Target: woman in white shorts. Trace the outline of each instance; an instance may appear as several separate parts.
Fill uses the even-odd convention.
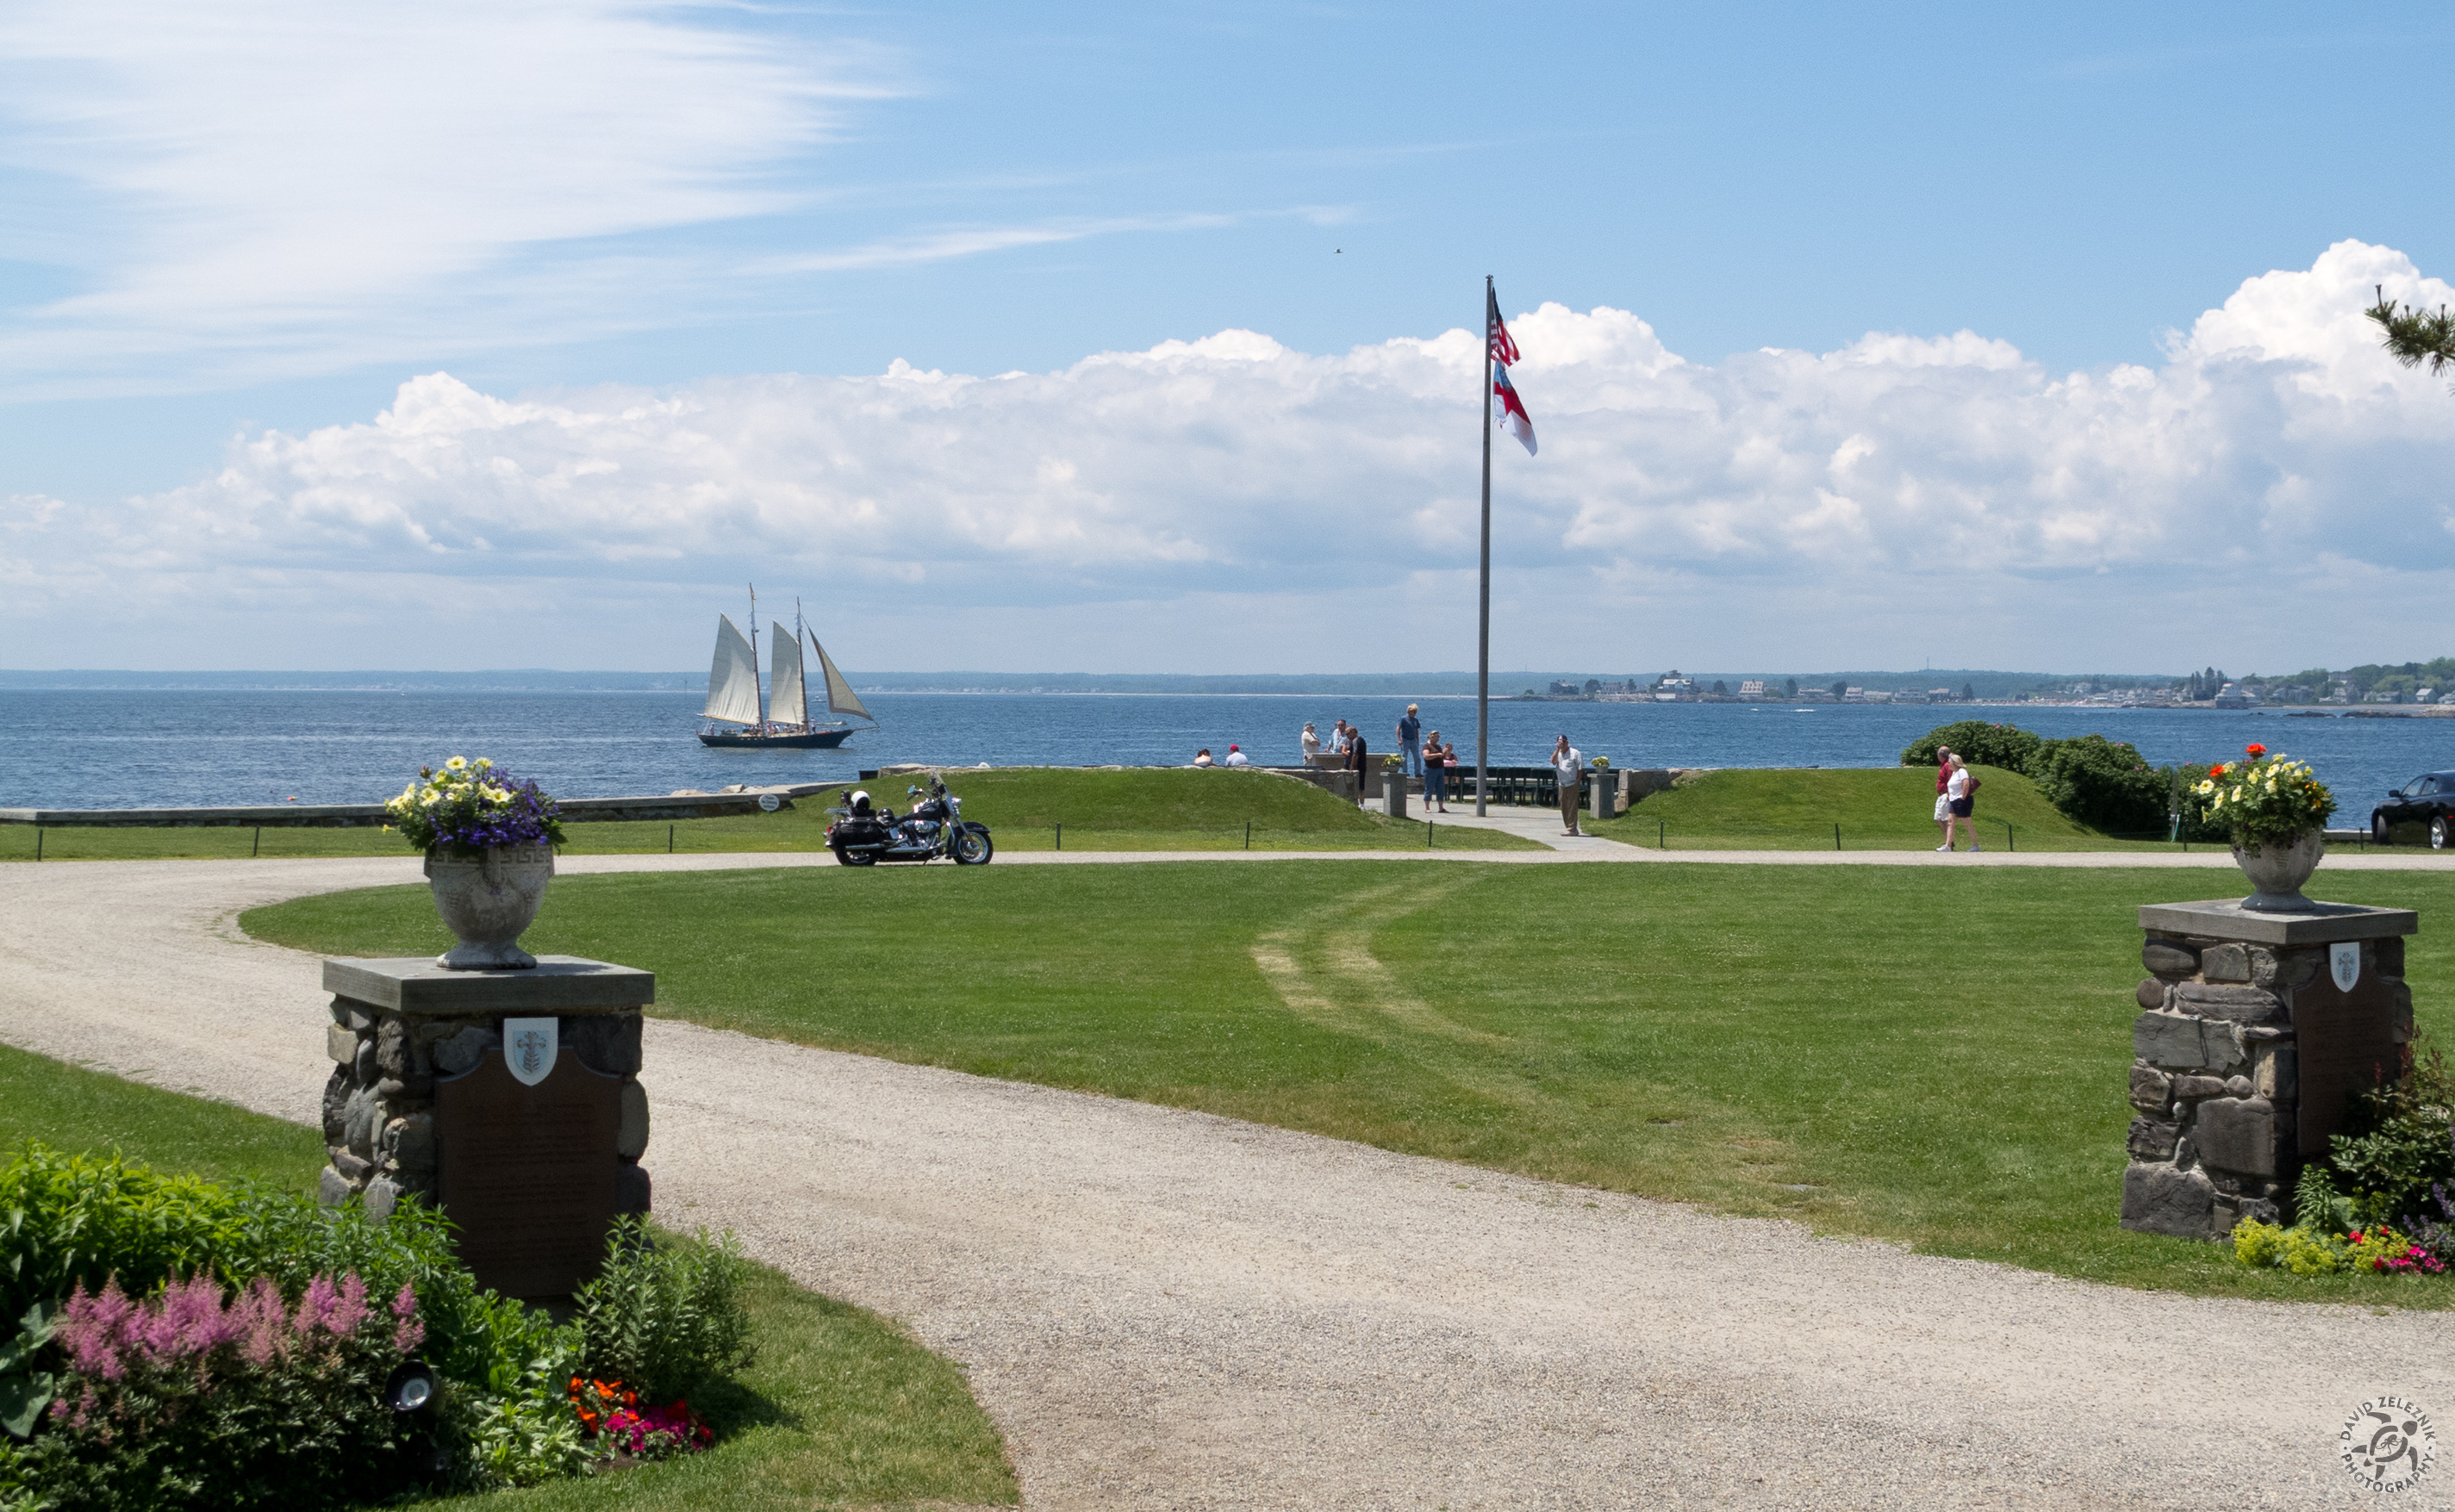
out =
[[[1933,817],[1938,826],[1939,836],[1945,843],[1938,847],[1938,851],[1949,851],[1951,842],[1952,833],[1949,800],[1946,791],[1953,769],[1954,756],[1949,748],[1938,748],[1938,764]]]

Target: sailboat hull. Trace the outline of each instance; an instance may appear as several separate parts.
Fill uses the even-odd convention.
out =
[[[748,731],[700,731],[698,736],[703,744],[711,747],[774,749],[833,749],[842,745],[855,731],[849,728],[766,733]]]

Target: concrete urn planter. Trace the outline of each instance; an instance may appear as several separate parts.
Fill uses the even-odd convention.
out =
[[[2238,841],[2231,847],[2234,858],[2255,890],[2241,905],[2247,912],[2305,913],[2314,907],[2301,890],[2324,856],[2324,834],[2315,828],[2284,840],[2270,839],[2247,844]]]
[[[516,943],[537,914],[556,865],[552,845],[488,847],[475,859],[457,857],[436,850],[427,851],[424,867],[439,915],[460,942],[435,959],[437,966],[453,970],[532,969],[538,961]]]

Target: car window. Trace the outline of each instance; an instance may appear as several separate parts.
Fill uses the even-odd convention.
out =
[[[2399,796],[2409,797],[2421,796],[2427,788],[2432,779],[2426,776],[2414,778],[2400,791]]]

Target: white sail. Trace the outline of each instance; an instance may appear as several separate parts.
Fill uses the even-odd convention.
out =
[[[715,720],[754,726],[761,723],[759,681],[753,650],[741,632],[724,615],[720,615],[704,716]]]
[[[799,727],[807,725],[807,710],[804,693],[803,665],[797,637],[779,622],[772,622],[771,643],[770,711],[772,720],[779,724]]]
[[[827,706],[835,714],[846,714],[876,722],[850,687],[812,633],[811,643],[817,655],[823,677]]]

